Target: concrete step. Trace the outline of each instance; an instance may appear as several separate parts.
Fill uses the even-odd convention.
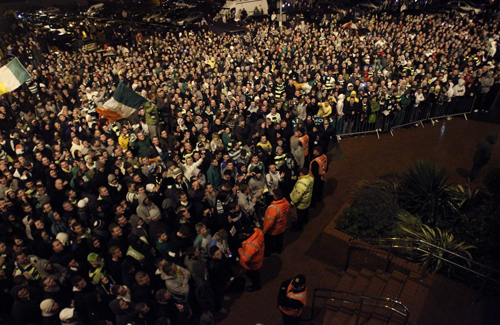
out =
[[[364,293],[365,296],[380,297],[386,285],[389,275],[390,274],[383,274],[381,270],[377,270],[373,275],[371,280],[369,284]],[[371,318],[372,312],[374,311],[374,307],[364,306],[362,311],[360,315],[360,324],[366,323],[368,324]],[[355,318],[353,324],[355,324]]]
[[[326,300],[321,306],[318,314],[315,318],[314,324],[331,324],[332,319],[340,304],[335,301]],[[342,275],[340,279],[334,288],[334,290],[343,291],[347,292],[351,286],[358,276],[359,272],[349,267]],[[339,298],[339,295],[335,295],[335,297]]]
[[[339,325],[348,324],[352,317],[356,312],[359,307],[357,304],[337,303],[338,307],[336,312],[332,318],[333,324]],[[348,292],[356,294],[363,294],[372,279],[374,272],[364,268],[362,268],[357,277],[349,289]],[[353,296],[346,296],[345,298],[355,301],[358,299]]]
[[[393,271],[389,276],[386,284],[383,291],[380,295],[380,297],[393,299],[397,301],[406,282],[407,276],[404,274],[397,271]],[[378,308],[374,308],[371,319],[369,323],[374,325],[383,324],[398,324],[392,321],[392,318],[399,314],[386,309]],[[385,303],[381,301],[377,304],[382,305],[386,305],[394,307],[398,307],[390,303]]]
[[[399,301],[400,301],[409,309],[410,313],[409,324],[420,324],[419,319],[424,309],[425,303],[430,290],[430,283],[424,283],[429,281],[427,280],[422,282],[418,279],[420,275],[410,273],[403,287],[399,297]]]

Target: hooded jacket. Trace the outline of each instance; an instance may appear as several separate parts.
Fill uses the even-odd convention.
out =
[[[51,263],[52,267],[52,268],[51,272],[46,270],[46,266],[51,262],[45,259],[41,259],[36,262],[35,267],[36,267],[39,274],[40,274],[41,278],[44,278],[49,277],[55,280],[59,280],[64,277],[64,273],[68,273],[67,272],[66,268],[65,268],[59,264],[55,263]]]
[[[486,76],[484,76],[480,78],[481,86],[481,93],[488,93],[493,85],[494,84],[493,71],[489,71]]]
[[[120,299],[114,299],[109,303],[109,307],[114,314],[115,314],[116,322],[117,325],[126,325],[132,323],[133,323],[133,317],[135,314],[134,310],[135,304],[130,302],[126,302],[129,306],[127,309],[123,310],[121,309],[120,304]]]
[[[466,89],[465,84],[465,80],[461,79],[459,79],[458,84],[453,87],[453,93],[454,97],[459,97],[464,96]]]
[[[147,224],[149,224],[152,218],[153,219],[157,219],[160,215],[160,211],[158,207],[151,201],[148,202],[150,203],[145,204],[144,201],[148,198],[146,194],[139,194],[138,197],[138,202],[139,204],[136,210],[137,215]]]
[[[296,137],[292,137],[290,140],[291,152],[300,168],[303,168],[305,160],[304,152],[303,148],[299,145],[299,141]]]
[[[337,113],[339,117],[343,117],[344,115],[343,109],[344,107],[344,101],[346,96],[344,94],[340,94],[338,97],[337,103],[336,105]]]
[[[189,281],[191,277],[191,273],[186,269],[177,265],[177,271],[175,275],[168,275],[164,273],[162,274],[162,278],[165,282],[167,288],[174,296],[177,301],[182,301],[188,297],[189,291]]]
[[[131,234],[139,237],[142,241],[146,241],[147,243],[148,233],[147,228],[146,230],[147,225],[143,225],[140,227],[138,227],[138,223],[141,218],[136,214],[135,214],[130,217],[130,223],[132,227]]]

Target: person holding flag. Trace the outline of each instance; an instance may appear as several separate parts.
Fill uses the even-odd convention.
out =
[[[135,110],[148,103],[148,100],[138,94],[128,87],[121,81],[120,81],[112,97],[102,105],[104,106],[96,108],[96,111],[103,117],[109,120],[109,122],[114,122],[118,120],[126,118],[132,115],[135,111]]]
[[[4,66],[0,68],[0,95],[14,91],[31,78],[30,75],[17,58],[14,58]]]

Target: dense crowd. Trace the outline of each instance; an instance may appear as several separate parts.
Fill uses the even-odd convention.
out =
[[[292,192],[298,178],[308,175],[309,161],[336,143],[338,134],[351,133],[355,118],[385,130],[403,110],[412,115],[423,101],[444,103],[457,96],[477,96],[478,108],[489,99],[490,89],[499,83],[499,66],[495,61],[499,22],[452,14],[410,16],[366,12],[357,21],[358,30],[345,25],[340,14],[327,14],[320,24],[313,25],[294,19],[280,29],[275,23],[250,23],[247,34],[217,35],[209,31],[156,32],[138,37],[132,31],[116,28],[111,36],[114,43],[104,52],[48,52],[43,31],[27,26],[20,33],[0,35],[0,47],[4,57],[18,57],[33,78],[16,91],[0,96],[0,273],[2,322],[12,317],[14,324],[184,324],[195,322],[212,324],[212,313],[224,312],[225,291],[234,279],[233,269],[243,255],[237,253],[242,241],[258,227],[266,231],[264,213],[272,201],[285,200],[301,208]],[[120,80],[150,101],[126,119],[110,123],[95,112],[113,93]]]

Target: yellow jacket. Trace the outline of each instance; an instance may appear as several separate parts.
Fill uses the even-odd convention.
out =
[[[332,113],[332,108],[330,104],[328,102],[327,104],[323,103],[320,103],[318,104],[319,108],[318,116],[323,117],[323,118],[326,117],[330,116]]]
[[[130,138],[125,136],[123,134],[119,136],[118,141],[118,142],[120,146],[123,150],[128,150],[128,146],[130,141]]]
[[[293,205],[297,207],[297,209],[303,210],[308,208],[310,206],[312,195],[314,180],[310,175],[305,175],[299,177],[290,195],[291,200]]]

